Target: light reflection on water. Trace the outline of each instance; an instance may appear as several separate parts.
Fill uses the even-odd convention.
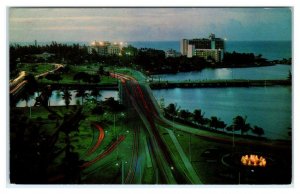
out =
[[[287,79],[288,76],[291,69],[291,65],[274,65],[276,66],[255,67],[255,68],[251,67],[247,68],[225,68],[209,69],[207,68],[201,71],[187,72],[183,72],[175,74],[168,74],[154,75],[153,77],[161,80],[176,81],[209,80],[216,80],[235,79],[258,80]]]

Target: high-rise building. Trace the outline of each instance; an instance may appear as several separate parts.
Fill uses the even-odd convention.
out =
[[[186,39],[182,39],[180,43],[180,50],[182,55],[186,56],[187,54],[189,41]]]
[[[119,44],[112,44],[114,45],[109,45],[108,48],[108,55],[120,55],[121,53],[121,48]]]
[[[222,38],[217,38],[216,39],[215,34],[210,34],[208,38],[200,38],[188,40],[189,39],[182,39],[181,42],[181,54],[188,57],[199,56],[197,57],[202,57],[207,60],[213,60],[216,62],[221,62],[223,58],[225,46],[224,41]]]
[[[194,56],[195,56],[195,45],[189,44],[188,46],[187,53],[187,57],[190,58]]]

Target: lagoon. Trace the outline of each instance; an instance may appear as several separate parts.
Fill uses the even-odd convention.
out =
[[[214,69],[210,68],[203,69],[202,71],[182,72],[175,74],[169,74],[153,75],[153,79],[164,81],[181,81],[212,80],[230,80],[235,79],[258,80],[270,80],[287,79],[291,70],[291,65],[282,65],[278,64],[273,66],[256,67],[238,68],[218,68]]]
[[[225,122],[228,126],[232,124],[233,118],[238,115],[247,116],[247,120],[252,126],[256,125],[263,128],[265,132],[265,137],[272,139],[288,139],[292,138],[288,135],[289,129],[292,125],[292,113],[291,109],[292,105],[291,101],[292,99],[292,88],[287,86],[281,87],[274,87],[228,88],[183,88],[167,89],[153,90],[153,93],[159,103],[163,97],[165,106],[171,103],[176,103],[180,109],[188,109],[191,113],[195,109],[200,109],[205,113],[204,117],[209,118],[212,116],[216,116]]]

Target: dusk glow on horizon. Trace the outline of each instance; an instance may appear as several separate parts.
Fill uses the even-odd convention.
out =
[[[254,41],[261,40],[291,40],[292,34],[292,10],[288,8],[183,8],[10,8],[9,13],[9,33],[11,42],[42,41],[91,41],[96,40],[119,41],[136,41],[179,40],[183,38],[190,38],[205,37],[212,32],[221,37],[231,40],[241,41],[246,40]]]

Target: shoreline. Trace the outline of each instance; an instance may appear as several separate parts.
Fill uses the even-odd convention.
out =
[[[167,81],[163,81],[157,82],[159,81],[154,81],[149,83],[151,89],[163,89],[184,88],[213,88],[234,87],[256,87],[277,86],[291,86],[292,84],[291,80],[242,80],[238,79],[240,80],[221,80],[201,81],[192,81],[186,82],[188,81],[177,82]]]
[[[209,67],[205,67],[200,70],[194,69],[196,70],[186,71],[180,71],[174,72],[170,71],[162,72],[153,72],[146,75],[150,76],[162,75],[164,74],[175,75],[179,73],[196,72],[201,72],[202,70],[209,69],[229,68],[253,68],[266,67],[280,65],[285,65],[290,66],[293,64],[276,63],[268,63],[270,64],[258,65],[253,64],[251,65],[229,65],[231,66],[226,65],[214,66]]]
[[[252,135],[246,134],[248,135],[242,135],[236,132],[235,135],[234,135],[237,141],[246,140],[248,140],[263,143],[272,143],[288,145],[291,143],[293,138],[291,136],[290,140],[288,139],[272,139],[265,137],[260,137]],[[209,129],[209,127],[198,126],[196,127],[195,128],[196,124],[190,123],[190,124],[179,122],[177,119],[176,122],[177,123],[184,126],[193,128],[197,130],[199,130],[199,132],[204,131],[210,134],[220,135],[226,137],[228,141],[232,139],[232,133],[228,132],[229,133],[218,130]],[[13,107],[16,109],[25,110],[30,108],[31,107]],[[32,107],[31,108],[33,112],[34,110],[35,109],[40,109],[44,107],[38,106],[34,106]],[[61,106],[49,106],[52,108],[61,108],[65,106],[63,105]],[[83,105],[69,105],[70,109],[73,107],[81,106]],[[164,118],[171,122],[173,121],[168,118],[169,117],[164,116]],[[201,136],[199,133],[198,136]],[[212,138],[214,137],[212,136],[211,136]],[[203,129],[206,128],[208,129]],[[186,131],[181,131],[184,132]]]

